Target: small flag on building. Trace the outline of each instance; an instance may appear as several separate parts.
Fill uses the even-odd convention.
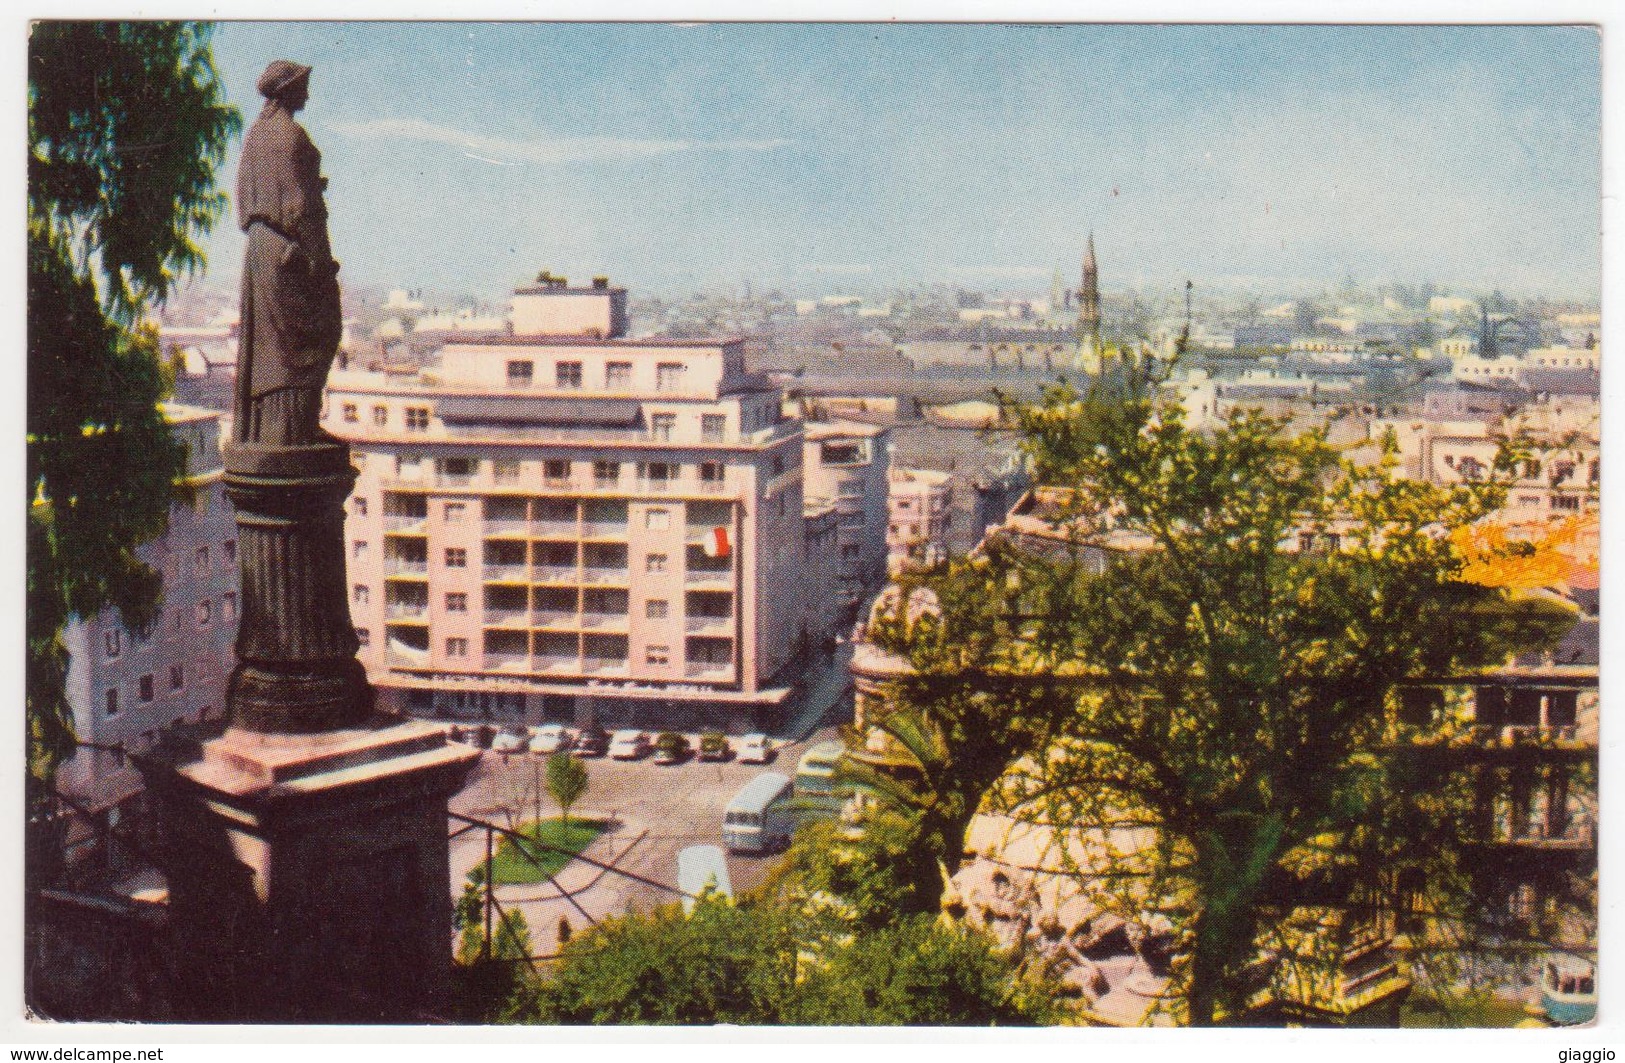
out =
[[[704,546],[704,552],[708,558],[727,558],[730,554],[730,547],[727,529],[723,527],[715,527],[705,539]]]

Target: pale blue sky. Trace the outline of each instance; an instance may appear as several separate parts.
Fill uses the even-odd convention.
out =
[[[231,97],[250,121],[260,105],[252,84],[267,61],[284,56],[316,67],[305,123],[325,156],[335,249],[351,282],[444,289],[497,299],[545,266],[575,277],[604,272],[638,290],[670,295],[742,280],[804,294],[939,281],[976,287],[1046,291],[1056,265],[1072,279],[1085,234],[1095,230],[1105,283],[1247,285],[1246,278],[1432,280],[1459,290],[1597,297],[1600,248],[1599,37],[1582,28],[1070,27],[851,25],[593,25],[243,22],[221,24],[214,46]],[[233,229],[211,239],[216,284],[234,277],[241,242]]]

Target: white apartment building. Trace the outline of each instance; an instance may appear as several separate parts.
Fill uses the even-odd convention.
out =
[[[163,610],[150,632],[131,632],[113,611],[71,621],[63,634],[71,660],[66,685],[79,740],[140,753],[154,746],[163,731],[176,723],[218,720],[224,717],[226,684],[232,668],[239,609],[235,511],[223,493],[220,412],[168,403],[161,410],[189,452],[187,484],[193,491],[192,502],[172,505],[167,534],[137,551],[143,560],[163,575]],[[89,796],[108,789],[108,774],[128,775],[129,792],[140,790],[138,777],[113,756],[92,756],[85,750],[62,768],[57,785],[70,795]]]
[[[769,725],[790,702],[794,650],[815,636],[825,588],[807,584],[801,423],[781,417],[779,390],[744,370],[741,340],[627,339],[626,293],[601,279],[582,289],[545,274],[536,286],[515,291],[511,334],[451,336],[435,366],[409,376],[337,370],[329,378],[325,427],[350,444],[360,473],[347,518],[351,614],[362,643],[360,655],[383,701],[414,711],[464,717],[557,719],[615,725],[750,728]]]
[[[807,498],[831,500],[836,506],[838,528],[837,593],[848,609],[860,604],[870,591],[883,585],[886,572],[890,453],[890,429],[857,421],[833,420],[806,423],[804,449]]]
[[[892,468],[889,477],[889,518],[887,530],[888,572],[894,576],[908,566],[927,566],[947,559],[953,500],[952,473],[939,470]]]

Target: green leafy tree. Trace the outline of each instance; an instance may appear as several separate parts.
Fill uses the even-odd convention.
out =
[[[882,806],[866,814],[856,828],[840,822],[820,820],[801,825],[784,859],[770,876],[768,891],[790,900],[824,895],[838,900],[857,925],[876,930],[905,915],[934,911],[942,889],[940,867],[932,848],[920,840],[919,817]]]
[[[1239,410],[1211,432],[1190,428],[1147,364],[1119,364],[1086,394],[1061,383],[1037,405],[1013,409],[1040,482],[1060,489],[1050,495],[1056,535],[1043,551],[1012,544],[956,568],[993,564],[1000,574],[987,593],[1006,620],[997,630],[1010,670],[1071,691],[1071,714],[1053,744],[1006,780],[1011,805],[1069,832],[1128,824],[1153,828],[1157,841],[1123,857],[1110,881],[1136,883],[1127,914],[1162,908],[1189,932],[1182,975],[1187,1019],[1200,1026],[1245,1015],[1258,985],[1264,933],[1306,909],[1347,904],[1360,875],[1346,873],[1343,853],[1384,795],[1372,756],[1390,733],[1390,697],[1398,683],[1501,662],[1509,649],[1552,644],[1569,621],[1564,614],[1459,579],[1467,562],[1449,534],[1496,510],[1505,498],[1499,480],[1443,487],[1397,478],[1390,457],[1367,466],[1347,459],[1320,430],[1294,433],[1282,419]],[[979,637],[947,609],[937,629],[881,631],[893,649],[917,659],[919,641]]]
[[[1050,1017],[1043,987],[1023,982],[987,935],[916,916],[876,930],[853,931],[831,913],[760,898],[735,905],[712,895],[701,899],[686,918],[678,905],[613,919],[572,938],[545,981],[515,994],[504,1017],[510,1021],[556,1024],[733,1024],[950,1025],[1034,1024]]]
[[[586,767],[580,759],[560,751],[549,758],[546,769],[546,787],[560,807],[564,834],[568,835],[569,823],[569,811],[587,791],[589,784],[589,775]]]
[[[63,689],[69,660],[60,633],[68,619],[115,608],[132,629],[146,628],[156,615],[162,582],[133,552],[166,528],[173,485],[184,472],[185,449],[173,440],[156,406],[169,385],[154,330],[144,324],[146,310],[170,294],[179,278],[204,264],[196,239],[216,222],[226,202],[213,181],[241,118],[225,101],[209,48],[210,26],[175,22],[38,22],[29,41],[27,535],[27,707],[31,774],[46,779],[72,747],[71,711]]]

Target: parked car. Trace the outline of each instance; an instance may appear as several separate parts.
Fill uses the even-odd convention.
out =
[[[678,764],[687,759],[691,751],[691,743],[685,735],[675,732],[663,732],[654,741],[655,754],[654,763],[662,765]]]
[[[564,725],[557,723],[549,723],[534,729],[528,746],[532,753],[546,755],[569,750],[572,743],[572,735]]]
[[[573,754],[578,757],[602,757],[607,753],[610,742],[610,735],[600,728],[591,727],[580,730],[573,744]]]
[[[490,749],[497,733],[495,728],[488,724],[483,724],[472,731],[473,744],[482,749]]]
[[[609,754],[612,759],[623,760],[639,760],[650,751],[650,741],[647,733],[633,729],[625,729],[616,732],[609,745]]]
[[[740,763],[751,764],[765,764],[772,761],[774,754],[768,738],[764,734],[752,733],[741,738],[738,745],[738,759]]]
[[[449,741],[464,743],[473,744],[474,740],[468,730],[456,724],[451,724],[446,729],[446,736]]]
[[[719,732],[709,732],[700,736],[698,756],[699,760],[707,762],[718,762],[728,760],[732,752],[731,747],[725,735]]]
[[[529,739],[527,734],[516,733],[515,731],[505,729],[493,737],[490,747],[493,752],[502,753],[510,753],[523,752],[527,748]]]

